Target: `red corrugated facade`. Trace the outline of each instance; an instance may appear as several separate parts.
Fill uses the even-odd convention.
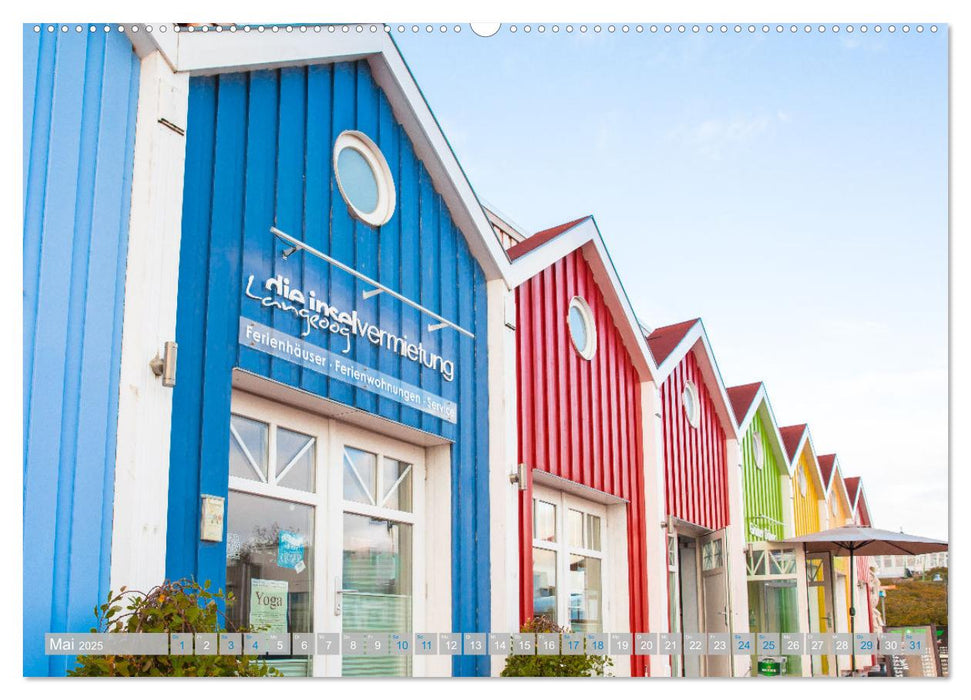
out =
[[[517,288],[517,347],[519,426],[519,461],[527,466],[527,489],[520,494],[520,610],[523,621],[532,616],[532,469],[538,469],[628,500],[628,551],[631,631],[647,631],[647,583],[645,529],[640,379],[585,259],[579,249],[559,260]],[[597,351],[590,361],[583,359],[572,345],[567,324],[568,305],[573,296],[581,296],[592,310],[597,330]],[[633,675],[645,675],[646,656],[631,657]]]
[[[694,352],[689,352],[661,385],[661,394],[663,421],[663,446],[665,477],[665,498],[667,514],[713,530],[724,528],[729,522],[725,432],[719,420],[709,387],[705,383]],[[700,404],[700,420],[697,428],[691,425],[682,404],[682,395],[687,381],[693,382],[697,390]]]

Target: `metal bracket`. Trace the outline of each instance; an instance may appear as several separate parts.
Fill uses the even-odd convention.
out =
[[[511,484],[517,485],[518,490],[522,491],[526,490],[526,480],[525,476],[526,472],[526,467],[525,463],[519,463],[516,468],[515,472],[509,474],[509,479]]]
[[[163,117],[158,118],[158,123],[168,128],[181,136],[185,136],[185,130],[174,123]]]
[[[280,230],[272,225],[269,230],[275,236],[293,247],[284,253],[285,257],[298,249],[304,251],[357,278],[366,284],[386,293],[405,304],[428,316],[466,336],[474,339],[475,335],[470,331],[445,318],[407,297],[385,286],[377,281]]]

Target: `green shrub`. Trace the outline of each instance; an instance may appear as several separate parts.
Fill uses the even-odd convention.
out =
[[[585,654],[571,655],[539,655],[537,648],[532,655],[511,655],[507,657],[506,664],[500,675],[504,677],[569,677],[604,676],[607,668],[613,665],[610,657]],[[520,630],[524,633],[570,633],[569,628],[561,628],[546,616],[537,616],[526,622]]]
[[[219,633],[227,630],[220,625],[220,616],[225,617],[220,610],[218,601],[224,598],[221,589],[215,593],[209,592],[210,581],[201,586],[195,581],[184,579],[157,586],[146,593],[122,589],[118,595],[109,592],[107,602],[94,610],[99,624],[91,632],[114,633]],[[76,667],[67,674],[73,676],[257,676],[281,675],[262,660],[245,656],[201,655],[106,655],[102,656],[78,656]],[[228,604],[233,599],[230,593],[225,598]],[[247,629],[234,629],[228,631],[243,632]]]

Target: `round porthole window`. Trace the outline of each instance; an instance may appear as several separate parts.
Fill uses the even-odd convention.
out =
[[[685,413],[690,425],[697,428],[700,420],[700,408],[697,387],[690,381],[685,384],[682,394],[682,401]]]
[[[592,313],[588,305],[581,297],[575,296],[570,302],[567,320],[571,338],[575,347],[581,356],[588,360],[592,358],[596,350],[597,335]]]
[[[760,429],[756,428],[753,432],[753,456],[757,468],[762,469],[764,464],[764,451]]]
[[[807,493],[807,482],[805,472],[801,465],[798,471],[798,484],[800,493],[804,498]]]
[[[372,226],[381,226],[389,220],[394,212],[396,200],[394,183],[389,166],[377,145],[363,133],[356,131],[344,131],[338,137],[334,145],[333,165],[339,190],[352,216]]]

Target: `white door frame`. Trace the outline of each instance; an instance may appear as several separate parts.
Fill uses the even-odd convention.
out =
[[[698,569],[701,579],[700,593],[703,629],[706,633],[712,633],[713,624],[724,623],[725,633],[732,634],[732,630],[729,557],[729,544],[727,528],[722,528],[697,538]],[[716,576],[723,577],[724,610],[709,610],[708,591],[705,581]],[[719,553],[721,564],[708,570],[704,570],[704,547],[708,542],[721,541]],[[710,676],[713,668],[723,660],[719,656],[704,655],[704,673],[706,677]],[[728,673],[723,677],[732,677],[733,671],[734,653],[724,660]],[[709,612],[714,616],[714,620],[709,620]]]
[[[275,454],[276,427],[280,426],[312,436],[317,440],[316,459],[316,490],[312,493],[233,476],[229,476],[229,490],[314,506],[314,633],[342,632],[342,619],[335,609],[337,587],[342,579],[343,516],[345,512],[386,516],[391,520],[412,524],[412,572],[412,631],[423,631],[426,627],[426,561],[425,544],[426,502],[424,497],[426,450],[420,447],[358,427],[239,390],[233,389],[231,403],[231,413],[270,424],[269,453]],[[402,461],[412,465],[412,512],[409,516],[395,510],[343,501],[343,449],[348,446]],[[315,655],[312,661],[312,676],[341,676],[342,657],[337,655]],[[426,674],[426,657],[414,655],[411,673],[418,678]]]
[[[610,536],[608,532],[608,516],[607,507],[602,504],[578,497],[572,494],[534,483],[531,498],[554,504],[557,510],[556,517],[556,543],[549,543],[532,540],[534,547],[557,552],[557,624],[566,627],[570,626],[570,603],[567,582],[569,565],[568,560],[570,554],[597,558],[601,563],[601,615],[602,631],[610,632],[610,597],[611,581],[610,558],[613,554],[610,550]],[[600,542],[601,549],[597,551],[574,547],[569,544],[567,532],[566,514],[569,508],[599,517],[601,525]],[[532,523],[526,525],[531,529]]]

